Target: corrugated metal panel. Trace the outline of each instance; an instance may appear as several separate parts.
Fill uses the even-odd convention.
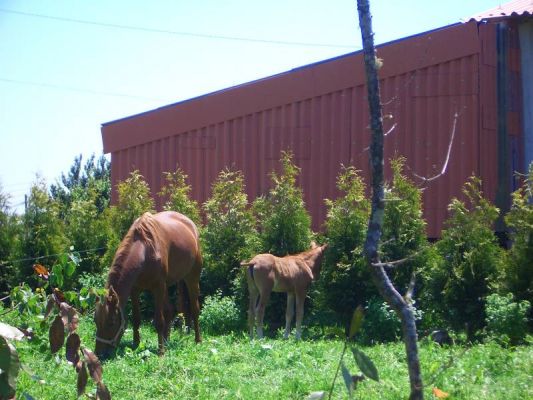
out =
[[[270,185],[269,173],[279,169],[280,150],[291,149],[301,170],[300,183],[304,191],[306,204],[313,217],[314,229],[319,229],[325,218],[324,198],[336,198],[335,184],[341,163],[354,165],[365,172],[365,179],[369,183],[367,147],[369,143],[368,114],[362,55],[357,53],[295,70],[291,72],[104,125],[102,129],[105,152],[112,151],[112,173],[113,183],[123,179],[136,166],[147,179],[154,192],[158,192],[163,170],[175,170],[176,163],[189,175],[194,198],[201,203],[210,196],[210,188],[218,173],[224,166],[243,170],[250,200],[269,191]],[[494,83],[484,87],[494,76],[494,66],[490,54],[495,40],[473,22],[428,33],[380,47],[377,54],[386,62],[380,72],[384,112],[395,117],[385,121],[385,130],[397,122],[397,127],[385,140],[385,153],[387,160],[397,155],[405,155],[410,171],[428,177],[438,173],[445,159],[455,112],[459,113],[456,135],[447,172],[424,191],[424,211],[428,224],[428,235],[435,238],[439,235],[450,198],[460,196],[461,186],[472,173],[481,175],[493,194],[493,167],[495,150],[493,113]],[[147,153],[145,142],[153,143]],[[480,103],[480,94],[488,98]]]
[[[479,13],[467,18],[467,20],[483,21],[484,20],[492,20],[506,18],[520,16],[533,16],[533,0],[515,0],[493,8],[483,12]]]

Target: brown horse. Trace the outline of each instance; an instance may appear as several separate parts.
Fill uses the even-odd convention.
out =
[[[134,344],[139,345],[140,308],[139,301],[140,293],[145,289],[153,294],[155,311],[154,322],[158,335],[159,354],[164,353],[164,344],[168,338],[172,320],[176,314],[169,301],[167,288],[171,285],[179,283],[179,297],[188,295],[187,303],[190,309],[184,313],[193,322],[196,342],[201,342],[198,319],[199,313],[199,283],[202,264],[197,226],[188,218],[177,212],[167,211],[153,215],[146,212],[134,222],[120,244],[114,258],[106,283],[107,295],[97,303],[95,314],[96,332],[96,354],[105,355],[118,345],[126,327],[125,309],[128,298],[132,299],[133,329]],[[188,293],[182,293],[185,285]]]
[[[309,285],[319,275],[322,258],[327,245],[317,246],[313,242],[313,247],[309,250],[298,254],[281,257],[277,257],[271,254],[259,254],[248,262],[242,262],[241,266],[248,266],[247,278],[249,293],[249,300],[248,323],[251,340],[254,335],[255,321],[257,317],[257,338],[263,338],[263,321],[265,309],[272,291],[277,292],[287,292],[286,324],[284,338],[288,338],[290,331],[290,327],[294,314],[294,304],[296,298],[296,340],[301,338],[301,327],[304,311],[304,302]]]

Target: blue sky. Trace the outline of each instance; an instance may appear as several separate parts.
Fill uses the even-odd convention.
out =
[[[69,169],[77,155],[82,154],[85,161],[91,154],[102,155],[101,124],[172,103],[361,49],[361,43],[355,0],[272,0],[266,1],[234,0],[156,1],[48,0],[0,0],[0,184],[2,192],[11,194],[11,205],[20,211],[26,194],[39,174],[50,185]],[[440,2],[413,0],[371,0],[376,43],[382,43],[459,22],[465,17],[499,5],[499,0],[451,0]]]

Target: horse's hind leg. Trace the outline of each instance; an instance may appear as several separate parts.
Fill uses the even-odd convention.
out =
[[[295,297],[294,293],[287,293],[287,298],[286,319],[286,324],[285,328],[284,339],[288,339],[290,332],[290,328],[292,320],[294,316],[294,309]]]
[[[159,353],[161,356],[164,352],[164,345],[168,337],[168,331],[169,333],[168,325],[169,325],[165,318],[168,313],[168,298],[167,287],[165,283],[161,283],[153,292],[154,302],[155,307],[154,322],[156,329],[158,333],[158,341]]]
[[[194,274],[192,277],[187,277],[185,281],[187,288],[189,296],[189,301],[190,317],[192,320],[194,326],[195,336],[195,342],[197,343],[201,342],[201,338],[199,324],[199,313],[200,309],[199,304],[199,296],[200,292],[199,283],[199,275]]]
[[[271,288],[267,289],[263,289],[260,291],[259,302],[256,308],[257,328],[257,335],[259,339],[263,338],[263,323],[266,306],[269,300],[271,292]]]
[[[140,299],[139,301],[140,293],[140,289],[133,289],[131,296],[132,306],[132,314],[133,336],[133,341],[134,347],[138,346],[140,342],[140,337],[139,330],[141,318],[140,313]]]
[[[248,324],[250,340],[252,340],[254,336],[255,324],[255,314],[259,293],[257,289],[254,284],[250,285],[249,283],[249,299],[248,320]]]

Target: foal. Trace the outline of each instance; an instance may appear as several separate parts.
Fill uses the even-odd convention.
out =
[[[322,258],[327,245],[319,246],[314,245],[311,249],[301,253],[279,257],[267,253],[257,255],[250,261],[241,263],[241,266],[248,266],[247,278],[249,293],[249,300],[248,323],[251,340],[254,335],[255,321],[257,317],[257,338],[263,338],[263,321],[265,309],[272,291],[287,293],[286,323],[284,337],[288,339],[291,324],[294,314],[294,304],[296,299],[296,339],[301,339],[301,327],[304,311],[304,302],[309,285],[319,275]]]

